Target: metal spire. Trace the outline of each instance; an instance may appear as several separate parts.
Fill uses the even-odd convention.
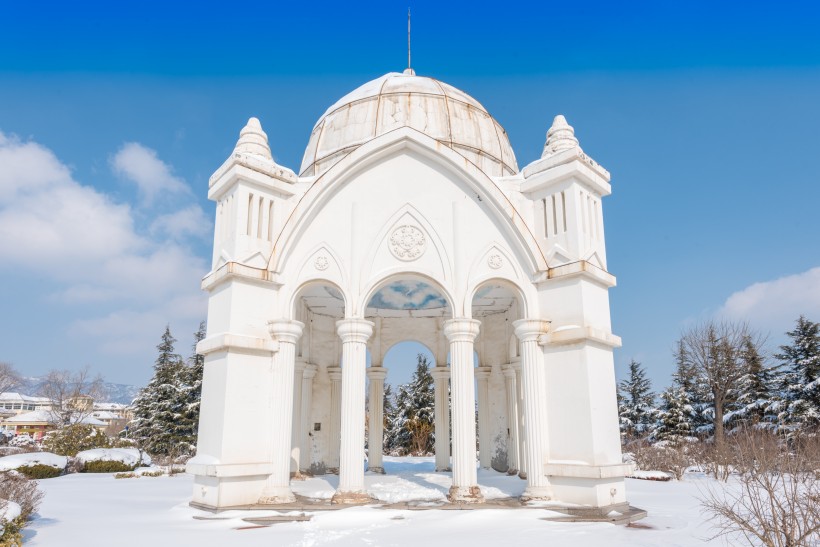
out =
[[[407,23],[408,45],[408,69],[412,69],[411,62],[411,12],[409,6],[407,15],[408,19]]]

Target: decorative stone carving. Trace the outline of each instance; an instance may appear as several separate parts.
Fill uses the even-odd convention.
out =
[[[392,253],[396,258],[405,261],[411,261],[420,257],[424,252],[426,248],[426,240],[425,236],[419,228],[411,225],[404,225],[395,229],[389,239],[389,246]]]
[[[488,266],[493,269],[498,269],[502,267],[503,263],[503,259],[501,255],[497,254],[491,254],[488,259]]]
[[[322,255],[316,257],[314,264],[315,269],[322,271],[326,270],[329,266],[329,261],[327,257]]]

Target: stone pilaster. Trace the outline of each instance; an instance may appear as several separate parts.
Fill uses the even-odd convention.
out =
[[[475,458],[476,440],[474,376],[474,341],[479,331],[480,321],[461,318],[449,320],[445,324],[445,334],[450,344],[453,447],[453,482],[447,498],[452,502],[471,503],[483,502],[483,496],[477,484],[476,462]]]
[[[503,370],[505,380],[507,411],[508,434],[507,439],[507,456],[508,474],[514,475],[518,473],[519,469],[519,423],[518,392],[515,368],[510,365],[506,365]]]
[[[549,321],[535,319],[522,319],[514,322],[515,333],[520,342],[522,374],[523,402],[526,430],[526,440],[524,458],[526,462],[527,479],[528,485],[522,497],[523,500],[548,500],[553,498],[552,488],[544,471],[546,460],[548,443],[547,420],[544,401],[546,394],[543,353],[539,343],[539,337],[548,331]]]
[[[357,503],[371,501],[363,486],[364,474],[363,464],[365,416],[365,382],[367,341],[373,331],[374,323],[360,318],[352,318],[337,321],[337,331],[342,343],[342,385],[340,438],[341,436],[339,485],[331,501],[336,504]]]
[[[491,371],[491,367],[479,367],[474,370],[477,382],[478,422],[479,452],[479,463],[480,467],[489,469],[491,465],[491,448],[489,418],[490,414],[489,409],[489,379]]]
[[[341,367],[328,367],[328,373],[331,381],[330,406],[329,455],[327,466],[331,472],[338,473],[339,465],[340,440],[341,430],[341,397],[342,371]]]
[[[368,471],[384,474],[383,461],[383,443],[384,413],[383,409],[384,383],[388,371],[382,367],[371,367],[366,371],[370,382],[369,387],[369,422],[368,451]]]
[[[310,472],[311,464],[311,451],[312,407],[313,381],[316,374],[317,366],[312,364],[307,364],[303,372],[302,379],[301,412],[300,453],[300,469],[305,472]]]
[[[435,417],[435,461],[436,471],[450,471],[450,419],[449,396],[448,381],[450,377],[450,370],[444,366],[439,366],[431,369],[431,373],[434,379],[435,393],[435,405],[434,409]]]
[[[280,344],[272,359],[272,369],[270,390],[272,407],[271,461],[272,469],[259,500],[259,504],[279,504],[293,502],[295,498],[290,487],[290,451],[292,430],[293,390],[296,344],[302,332],[303,324],[297,321],[281,320],[268,323],[270,334]]]

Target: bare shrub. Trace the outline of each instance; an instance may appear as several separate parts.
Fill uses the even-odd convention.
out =
[[[737,483],[724,487],[709,487],[703,492],[702,505],[713,514],[712,518],[720,535],[740,535],[751,545],[778,547],[817,546],[820,542],[820,480],[815,472],[807,470],[816,465],[817,452],[813,453],[817,445],[810,441],[789,446],[784,437],[765,430],[741,431],[726,440],[732,452],[732,460],[737,473]]]
[[[682,479],[687,468],[697,463],[701,450],[698,442],[684,442],[677,445],[673,444],[657,443],[653,445],[646,443],[634,443],[629,447],[638,469],[646,471],[662,471],[670,474],[678,480]]]
[[[17,503],[21,508],[22,512],[21,517],[26,519],[37,510],[44,494],[37,489],[37,482],[26,478],[21,474],[14,471],[4,471],[0,473],[0,498]]]

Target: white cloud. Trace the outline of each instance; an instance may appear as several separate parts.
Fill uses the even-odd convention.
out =
[[[115,172],[136,184],[143,200],[147,204],[151,204],[157,196],[165,194],[187,194],[191,191],[184,181],[173,174],[170,166],[158,158],[155,151],[138,143],[132,142],[123,145],[119,151],[112,157],[111,162],[112,167]]]
[[[147,233],[139,233],[131,206],[115,202],[109,195],[74,180],[70,170],[50,150],[35,142],[24,142],[0,132],[0,249],[4,249],[0,269],[7,282],[14,276],[35,276],[42,281],[37,293],[26,297],[32,304],[26,313],[47,314],[35,306],[57,305],[72,315],[67,318],[69,336],[87,339],[89,347],[102,354],[129,354],[149,363],[153,361],[154,348],[165,324],[181,325],[180,340],[185,343],[206,312],[206,299],[200,288],[201,277],[208,271],[208,261],[177,241],[188,235],[203,237],[213,228],[198,204],[185,204],[183,209],[148,221],[151,227]],[[169,167],[156,158],[156,153],[136,144],[130,144],[124,158],[137,151],[153,160],[155,170],[179,193],[191,193],[182,181],[171,176]],[[148,193],[159,191],[148,185]]]
[[[717,314],[731,319],[748,321],[750,325],[760,330],[778,335],[792,327],[798,316],[802,314],[815,321],[820,320],[820,266],[801,273],[787,276],[770,281],[756,283],[730,295]]]
[[[213,226],[211,221],[199,205],[195,204],[176,212],[160,216],[151,225],[151,232],[154,234],[164,234],[175,240],[179,240],[183,239],[187,236],[192,236],[199,239],[208,239],[213,233]]]

